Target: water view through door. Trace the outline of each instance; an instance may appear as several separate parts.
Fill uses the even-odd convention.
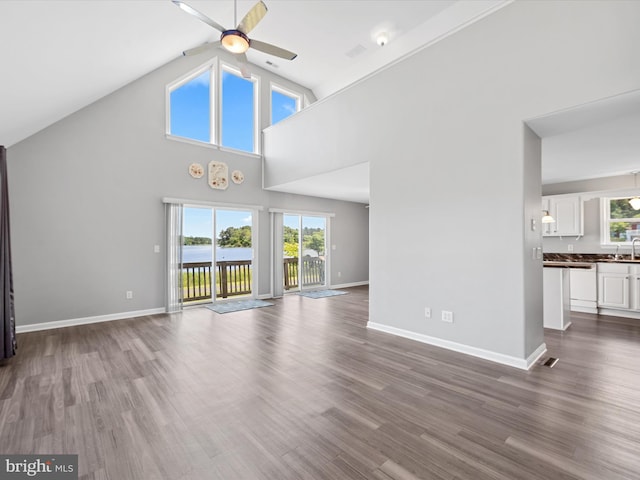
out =
[[[252,295],[253,286],[253,216],[251,211],[221,209],[208,207],[184,207],[184,214],[182,256],[183,268],[183,292],[185,304],[197,302],[215,301],[235,297]],[[215,298],[211,293],[215,291]]]
[[[283,214],[283,233],[284,291],[296,291],[306,288],[326,286],[326,218],[317,216],[306,216],[290,214]]]

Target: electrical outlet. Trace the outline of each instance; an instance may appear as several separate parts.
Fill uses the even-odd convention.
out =
[[[133,297],[133,291],[126,291],[126,299],[132,299]]]
[[[160,253],[160,245],[154,245],[154,253]]]
[[[567,246],[568,252],[573,252],[574,250],[574,245],[572,244],[568,244]]]
[[[425,307],[425,318],[429,319],[430,317],[431,319],[431,308],[427,307]]]
[[[337,275],[339,279],[341,276],[341,272],[338,272]]]
[[[453,323],[453,312],[449,311],[442,311],[442,321],[445,322],[449,323]]]

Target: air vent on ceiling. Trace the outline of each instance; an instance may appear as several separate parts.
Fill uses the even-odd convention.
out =
[[[271,67],[275,68],[279,68],[279,66],[271,61],[269,60],[267,60],[266,63],[268,65]]]
[[[354,58],[359,55],[366,51],[366,47],[360,44],[359,44],[350,50],[351,51],[346,52],[346,55],[351,58]]]

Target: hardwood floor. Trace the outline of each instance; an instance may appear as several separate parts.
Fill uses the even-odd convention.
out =
[[[79,453],[80,479],[90,479],[297,479],[493,479],[609,480],[640,479],[640,322],[577,313],[568,332],[545,332],[550,355],[561,359],[553,369],[536,365],[529,373],[367,329],[368,289],[352,288],[347,295],[316,300],[293,295],[280,300],[272,307],[220,315],[202,307],[173,315],[161,315],[19,335],[18,356],[0,367],[0,453]]]

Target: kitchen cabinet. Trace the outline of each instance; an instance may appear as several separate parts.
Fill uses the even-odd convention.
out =
[[[589,269],[581,268],[570,268],[570,303],[572,311],[598,314],[597,308],[598,304],[597,293],[597,285],[598,281],[596,268],[594,267]],[[640,279],[637,283],[640,289]]]
[[[543,224],[543,236],[581,236],[584,234],[583,217],[583,208],[581,196],[571,196],[561,195],[559,196],[548,196],[542,197],[542,209],[547,210],[555,220],[555,223]]]
[[[624,264],[612,264],[598,263],[598,306],[607,308],[626,309],[630,309],[630,279],[629,266]]]

